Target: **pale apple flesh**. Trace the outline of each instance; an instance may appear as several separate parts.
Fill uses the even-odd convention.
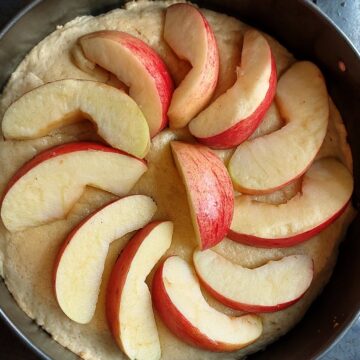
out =
[[[160,359],[161,355],[160,343],[152,307],[151,295],[145,281],[149,273],[171,245],[173,226],[171,221],[157,221],[149,224],[137,232],[122,251],[112,270],[107,289],[106,310],[108,322],[114,338],[121,348],[130,359],[143,360]]]
[[[186,188],[192,220],[198,243],[201,249],[205,249],[214,246],[222,240],[228,232],[233,214],[234,198],[233,190],[230,178],[224,165],[218,157],[207,148],[201,145],[188,144],[183,142],[173,141],[171,145],[173,156],[178,170]]]
[[[109,246],[113,241],[132,231],[138,230],[147,224],[156,212],[156,204],[150,197],[143,195],[134,195],[122,198],[107,205],[86,218],[70,232],[60,249],[55,262],[54,273],[54,286],[57,302],[64,313],[73,321],[83,324],[89,323],[94,314],[98,297],[105,261]]]
[[[201,292],[198,280],[191,268],[184,260],[177,256],[172,256],[162,263],[156,272],[153,280],[152,291],[153,302],[156,309],[166,326],[177,336],[182,340],[193,346],[213,351],[233,351],[244,347],[255,341],[262,334],[262,323],[260,318],[255,315],[246,315],[238,317],[231,317],[217,311],[208,305]]]
[[[292,305],[302,298],[311,284],[313,277],[313,262],[310,256],[304,255],[294,255],[288,256],[276,261],[271,261],[259,267],[250,269],[243,267],[228,260],[214,251],[210,250],[203,251],[195,251],[193,259],[196,272],[204,286],[212,296],[225,305],[237,310],[252,312],[272,312],[282,310]]]
[[[350,172],[343,164],[332,158],[325,158],[315,162],[305,174],[303,179],[301,192],[286,203],[277,205],[253,201],[250,196],[242,195],[235,198],[234,214],[228,237],[233,240],[253,246],[266,247],[284,247],[293,246],[304,241],[317,234],[334,221],[343,213],[349,202],[353,189],[353,178]]]
[[[236,146],[247,139],[256,129],[263,119],[274,98],[277,80],[275,60],[272,55],[270,47],[265,38],[258,32],[253,29],[245,33],[242,53],[241,64],[237,71],[237,79],[234,85],[218,98],[189,123],[190,132],[197,138],[197,140],[205,145],[217,148],[228,148]]]
[[[326,134],[329,114],[329,105],[328,96],[324,79],[319,69],[313,64],[309,62],[297,62],[279,80],[276,97],[276,101],[281,115],[286,123],[284,127],[270,134],[240,144],[230,160],[228,167],[235,189],[243,193],[255,194],[268,193],[276,190],[299,177],[308,169],[318,152]]]
[[[39,154],[20,168],[9,181],[3,193],[1,209],[1,218],[6,228],[12,232],[23,230],[27,228],[42,225],[65,217],[72,207],[82,194],[86,186],[92,186],[109,192],[122,197],[127,194],[147,169],[147,165],[144,161],[129,155],[121,151],[97,143],[85,142],[78,142],[61,145],[43,152]]]
[[[93,81],[72,79],[66,79],[45,84],[26,93],[13,103],[6,111],[2,123],[3,134],[6,139],[33,139],[46,135],[53,129],[86,119],[91,120],[95,125],[100,136],[111,146],[138,157],[144,157],[148,152],[150,145],[149,129],[145,118],[137,104],[125,93],[105,84]]]
[[[156,52],[143,41],[127,33],[116,31],[105,30],[88,34],[79,39],[79,43],[86,57],[92,62],[97,64],[117,76],[125,85],[129,87],[129,94],[139,106],[144,114],[149,126],[151,138],[159,132],[166,126],[168,122],[167,113],[170,103],[173,90],[173,83],[165,64]]]
[[[168,112],[170,127],[175,128],[185,127],[191,119],[199,113],[209,102],[217,85],[219,69],[219,58],[216,40],[213,32],[207,20],[197,8],[190,4],[184,3],[172,5],[166,9],[165,23],[164,28],[164,39],[176,54],[180,58],[189,61],[192,66],[192,68],[176,89],[173,94],[170,106]]]
[[[71,48],[71,54],[72,62],[80,69],[86,73],[93,75],[97,80],[103,83],[107,83],[107,82],[109,78],[109,72],[102,68],[98,66],[97,65],[86,58],[80,45],[76,44]]]

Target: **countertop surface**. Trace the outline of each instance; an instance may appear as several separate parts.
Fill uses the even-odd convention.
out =
[[[360,52],[360,0],[313,0],[313,2],[337,24],[345,33]],[[38,359],[8,328],[6,324],[0,318],[0,360],[34,360]],[[360,318],[331,351],[324,356],[321,360],[360,360]],[[30,2],[29,0],[0,0],[0,28],[13,16],[22,8]]]

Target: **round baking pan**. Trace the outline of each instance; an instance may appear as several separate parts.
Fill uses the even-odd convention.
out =
[[[355,207],[359,206],[360,186],[359,181],[360,175],[360,55],[338,28],[313,5],[305,0],[286,1],[282,0],[211,0],[207,1],[195,1],[201,6],[223,12],[236,17],[267,32],[276,38],[299,59],[309,59],[319,65],[325,75],[329,91],[343,117],[348,133],[348,139],[352,149],[354,161],[355,191],[353,201]],[[333,275],[329,283],[298,325],[278,341],[271,345],[266,350],[248,357],[252,360],[279,360],[283,359],[300,360],[319,359],[338,340],[357,318],[360,308],[360,292],[358,282],[360,275],[360,221],[358,216],[348,230],[345,241],[341,244],[338,261]],[[53,31],[58,24],[62,24],[79,15],[91,14],[96,15],[123,5],[123,1],[109,0],[38,0],[33,2],[13,19],[0,33],[0,89],[4,86],[9,76],[29,50],[48,34]],[[58,344],[21,311],[9,293],[3,281],[0,281],[0,314],[12,328],[41,358],[68,360],[78,357]]]

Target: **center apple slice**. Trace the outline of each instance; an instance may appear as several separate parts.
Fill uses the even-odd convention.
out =
[[[147,224],[156,212],[156,205],[152,199],[144,195],[133,195],[115,201],[92,214],[80,223],[67,237],[59,251],[55,264],[54,275],[54,285],[56,297],[59,305],[65,314],[74,321],[83,324],[88,323],[94,314],[98,297],[104,266],[110,243],[130,232],[141,228]]]
[[[176,54],[179,58],[188,60],[191,64],[192,68],[174,92],[168,112],[168,113],[171,128],[179,128],[183,127],[208,104],[215,89],[218,80],[219,66],[219,58],[216,40],[213,32],[207,20],[195,6],[185,3],[179,3],[169,6],[166,11],[164,30],[164,39]]]
[[[37,226],[65,217],[75,203],[79,199],[87,185],[104,190],[119,196],[126,195],[146,170],[147,166],[144,161],[129,155],[123,152],[97,143],[85,142],[78,142],[58,146],[40,153],[20,168],[10,180],[4,191],[1,208],[1,218],[6,228],[11,232],[18,231]]]
[[[197,240],[201,249],[205,249],[214,246],[222,240],[228,232],[233,213],[234,199],[232,184],[226,169],[224,165],[219,158],[206,147],[201,145],[194,145],[176,141],[170,143],[177,168],[183,180],[187,193],[192,220]]]
[[[26,93],[13,103],[6,111],[2,123],[3,134],[6,139],[32,139],[46,135],[53,129],[79,121],[86,118],[92,121],[96,126],[98,133],[109,145],[141,158],[145,156],[150,146],[150,139],[148,126],[145,118],[138,106],[128,95],[111,86],[99,82],[84,80],[66,79],[45,84]]]
[[[240,67],[237,68],[237,79],[235,84],[190,122],[189,127],[191,133],[203,144],[216,148],[228,148],[236,146],[245,140],[254,132],[261,122],[272,101],[275,94],[277,77],[275,60],[272,55],[270,47],[265,37],[255,30],[249,30],[244,35],[242,55]]]
[[[280,78],[277,90],[276,101],[281,115],[286,123],[284,127],[270,134],[240,144],[230,160],[228,167],[235,188],[241,192],[253,194],[272,192],[301,176],[311,164],[322,145],[327,129],[329,113],[329,106],[328,95],[324,79],[319,69],[313,64],[309,62],[297,62]]]
[[[294,255],[288,256],[276,261],[271,261],[262,266],[251,269],[245,268],[226,259],[212,250],[206,250],[204,251],[195,251],[193,259],[196,271],[204,286],[214,298],[233,309],[251,312],[272,312],[284,309],[297,302],[305,293],[311,284],[313,277],[313,261],[308,255]]]
[[[159,221],[149,224],[138,232],[129,242],[121,253],[112,271],[107,289],[106,308],[108,322],[114,338],[118,344],[128,357],[133,360],[158,360],[161,356],[161,349],[156,325],[152,307],[151,295],[145,281],[148,275],[170,246],[173,232],[173,224],[169,221]]]
[[[120,80],[129,87],[129,94],[140,107],[148,123],[151,137],[155,136],[159,132],[167,125],[168,120],[167,113],[173,90],[173,83],[165,64],[156,52],[143,41],[127,33],[116,31],[104,30],[85,35],[79,39],[79,43],[86,58],[112,73]]]
[[[162,263],[162,264],[157,270],[153,279],[152,291],[152,295],[155,307],[164,322],[170,330],[182,340],[194,346],[213,351],[233,351],[244,347],[255,341],[262,334],[262,323],[260,318],[255,315],[248,315],[237,317],[231,317],[217,311],[208,305],[201,292],[198,280],[191,268],[184,260],[177,256],[172,256]]]
[[[235,200],[234,215],[228,237],[233,240],[253,246],[266,247],[284,247],[293,246],[314,236],[334,221],[343,213],[347,206],[353,190],[353,177],[346,167],[335,159],[327,158],[315,162],[305,174],[302,180],[301,192],[284,204],[276,205],[255,201],[250,196],[240,195]]]

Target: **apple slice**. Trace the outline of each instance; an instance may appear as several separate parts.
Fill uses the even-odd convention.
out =
[[[18,231],[37,226],[65,217],[75,203],[79,199],[87,185],[91,186],[122,196],[127,194],[147,169],[146,163],[121,151],[97,143],[77,142],[58,146],[40,153],[20,168],[10,180],[3,194],[1,213],[2,220],[6,228],[11,232]]]
[[[92,214],[84,220],[70,232],[60,249],[54,266],[54,286],[56,298],[60,307],[67,316],[74,321],[83,324],[88,323],[94,315],[106,258],[110,243],[132,231],[140,229],[150,221],[156,211],[156,205],[150,197],[143,195],[133,195],[118,200],[109,204]]]
[[[103,68],[114,74],[129,87],[129,94],[140,107],[144,114],[149,126],[151,138],[159,132],[167,125],[168,120],[167,113],[173,90],[173,83],[165,64],[159,56],[154,50],[141,40],[123,32],[105,30],[87,34],[79,39],[79,43],[86,57],[92,62],[97,64]]]
[[[233,213],[234,197],[231,181],[224,165],[219,158],[206,147],[201,145],[196,145],[173,141],[171,145],[173,156],[178,170],[183,180],[187,193],[192,220],[196,236],[200,249],[206,249],[214,246],[222,240],[228,232]]]
[[[276,205],[254,201],[248,195],[240,195],[235,200],[234,215],[228,237],[233,240],[253,246],[266,247],[284,247],[293,246],[314,236],[333,222],[343,213],[347,206],[353,190],[353,178],[347,168],[335,159],[328,158],[316,161],[304,175],[301,192],[284,204]]]
[[[151,295],[145,281],[147,276],[170,246],[173,232],[173,224],[169,221],[158,221],[147,225],[132,238],[121,253],[112,271],[107,289],[106,308],[108,322],[114,338],[123,351],[131,359],[142,360],[160,359],[161,355],[160,343],[152,307]]]
[[[287,256],[277,261],[271,261],[262,266],[251,269],[245,268],[228,260],[210,249],[204,251],[195,251],[193,257],[195,269],[202,283],[212,296],[225,305],[237,310],[252,312],[272,312],[281,310],[286,308],[297,302],[305,293],[311,284],[313,277],[313,262],[310,256],[304,255],[295,255]]]
[[[168,328],[177,336],[184,341],[194,346],[213,351],[233,351],[244,347],[255,341],[262,334],[262,323],[260,318],[255,315],[248,315],[237,317],[231,317],[217,311],[208,305],[201,292],[198,280],[191,268],[184,260],[177,256],[173,256],[166,259],[157,270],[153,279],[152,290],[152,294],[154,305],[160,316]]]
[[[138,157],[144,157],[150,148],[150,139],[148,126],[145,118],[136,103],[126,94],[108,85],[99,82],[84,80],[66,79],[45,84],[26,93],[11,105],[4,114],[2,125],[3,134],[6,139],[32,139],[46,135],[53,129],[82,120],[86,118],[95,123],[99,135],[110,145]]]
[[[181,128],[186,126],[190,120],[202,110],[209,102],[215,89],[217,83],[219,71],[219,58],[216,40],[212,30],[206,19],[196,7],[190,4],[184,3],[180,3],[169,6],[166,10],[164,30],[164,39],[180,59],[184,59],[190,62],[192,68],[174,92],[168,112],[170,126],[173,128]]]
[[[242,53],[241,64],[237,71],[237,79],[235,84],[190,122],[189,127],[191,133],[203,144],[216,148],[228,148],[236,146],[245,140],[254,132],[261,122],[266,112],[270,106],[276,91],[276,65],[269,45],[265,38],[258,32],[254,30],[250,30],[245,33]]]
[[[109,72],[90,61],[84,56],[82,49],[79,44],[75,44],[70,50],[70,54],[72,62],[80,69],[86,73],[92,75],[98,81],[103,83],[107,83],[109,76]]]
[[[276,190],[302,175],[311,164],[320,148],[326,134],[329,114],[329,105],[328,96],[324,79],[319,69],[313,64],[309,62],[298,62],[291,67],[281,78],[278,85],[276,100],[280,112],[287,124],[279,130],[272,133],[241,144],[231,158],[228,167],[235,188],[241,192],[253,194],[266,193]]]
[[[3,133],[6,139],[33,139],[46,135],[53,129],[79,121],[86,118],[95,123],[98,133],[107,143],[116,148],[138,157],[145,157],[150,147],[150,140],[149,129],[144,116],[132,98],[111,86],[94,81],[84,80],[67,79],[48,83],[28,92],[13,103],[5,112],[2,124]]]

